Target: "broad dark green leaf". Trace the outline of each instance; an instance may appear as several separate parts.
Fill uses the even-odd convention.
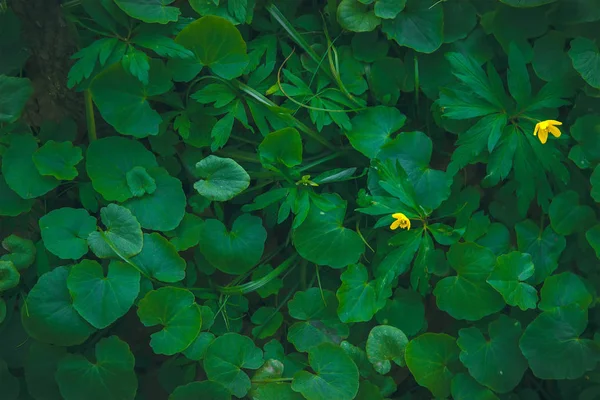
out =
[[[299,132],[294,128],[285,128],[269,133],[262,141],[258,148],[258,152],[262,162],[266,164],[271,164],[275,165],[280,163],[287,167],[293,167],[302,163],[302,141]]]
[[[129,257],[136,255],[142,250],[143,240],[141,228],[139,223],[129,210],[121,206],[114,204],[110,204],[100,210],[101,222],[105,225],[106,230],[99,230],[90,233],[88,237],[88,244],[97,257],[102,258]]]
[[[379,106],[370,108],[354,117],[351,121],[352,128],[345,133],[354,148],[369,158],[375,158],[383,145],[389,141],[392,134],[396,133],[404,124],[407,117],[396,108]]]
[[[177,20],[180,14],[180,10],[176,7],[168,6],[176,0],[113,0],[126,14],[147,23],[156,23],[165,24]]]
[[[231,199],[245,190],[249,186],[250,178],[247,172],[235,160],[228,158],[222,158],[212,155],[210,155],[196,164],[196,173],[201,179],[194,184],[194,188],[203,196],[212,201],[226,201]]]
[[[32,159],[40,174],[44,176],[51,176],[60,180],[72,180],[77,177],[78,173],[76,166],[83,158],[81,149],[75,146],[70,142],[56,142],[53,140],[49,140],[33,154]]]
[[[405,348],[408,342],[406,335],[400,329],[390,326],[384,325],[380,325],[373,328],[369,334],[366,345],[366,353],[369,361],[377,372],[383,375],[388,373],[391,368],[391,361],[402,367],[406,365],[404,358],[405,352]]]
[[[571,46],[569,53],[574,68],[588,84],[597,89],[600,88],[600,52],[595,42],[585,37],[578,37],[571,41]]]
[[[486,281],[501,294],[508,305],[517,306],[524,311],[528,309],[535,309],[537,302],[537,292],[535,288],[524,282],[534,274],[534,265],[529,254],[517,252],[511,252],[511,253],[499,256],[496,261],[496,266]]]
[[[4,94],[0,98],[0,122],[5,123],[11,123],[17,120],[20,116],[28,99],[33,93],[33,86],[30,80],[26,78],[11,77],[0,74],[0,93]]]
[[[88,246],[87,239],[90,234],[96,230],[97,218],[90,216],[86,210],[65,207],[53,210],[39,219],[40,230],[46,249],[55,255],[62,259],[79,259],[88,253]]]
[[[518,250],[531,255],[535,270],[533,277],[530,278],[528,283],[533,284],[539,284],[557,268],[559,258],[566,246],[566,241],[564,237],[555,233],[549,225],[543,230],[531,220],[526,220],[515,225],[515,229],[517,238]]]
[[[337,19],[340,25],[345,29],[355,32],[366,32],[374,30],[380,23],[381,19],[375,15],[375,11],[367,5],[363,4],[358,0],[342,0],[338,6],[337,11]]]

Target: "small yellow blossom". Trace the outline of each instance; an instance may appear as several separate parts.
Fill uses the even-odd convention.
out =
[[[534,136],[538,136],[539,139],[542,144],[546,143],[548,136],[549,131],[554,137],[558,138],[561,134],[560,130],[556,126],[562,125],[562,122],[557,121],[553,120],[546,120],[540,122],[536,124],[534,132]]]
[[[390,225],[390,229],[395,230],[398,228],[409,230],[411,225],[410,221],[406,216],[405,214],[401,213],[395,213],[391,216],[396,220]]]
[[[310,180],[310,175],[303,175],[301,179],[302,180],[297,181],[296,184],[296,185],[311,186],[319,186],[318,184]]]

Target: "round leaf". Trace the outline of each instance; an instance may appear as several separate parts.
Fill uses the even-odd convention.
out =
[[[391,135],[404,126],[407,117],[396,108],[380,106],[368,109],[359,114],[351,120],[352,128],[346,134],[351,143],[354,148],[369,158],[374,158],[379,152],[382,146],[389,141]]]
[[[176,0],[114,0],[117,5],[127,14],[132,17],[147,23],[155,23],[166,24],[170,22],[177,21],[181,12],[177,7],[167,6]]]
[[[393,39],[400,45],[409,47],[421,53],[431,53],[438,49],[443,43],[443,28],[444,24],[443,15],[443,7],[435,6],[426,1],[418,0],[408,0],[405,9],[401,12],[392,20],[384,20],[382,27],[382,31],[387,34],[388,38]]]
[[[519,350],[519,342],[522,332],[520,323],[502,315],[497,320],[490,323],[488,329],[488,339],[483,334],[476,326],[460,330],[457,344],[461,349],[460,360],[469,370],[470,375],[481,384],[486,386],[499,393],[506,393],[512,391],[519,383],[528,367],[527,362]]]
[[[10,146],[6,150],[2,157],[2,173],[6,182],[10,189],[17,193],[22,199],[32,199],[43,195],[50,191],[58,186],[59,181],[53,177],[41,175],[33,162],[33,155],[38,149],[36,139],[31,135],[13,135],[10,142]]]
[[[324,211],[315,206],[311,207],[305,221],[293,233],[293,241],[297,251],[304,258],[318,265],[327,265],[333,268],[342,268],[348,265],[356,263],[364,251],[364,243],[356,232],[343,226],[344,217],[346,212],[346,203],[336,194],[324,194],[323,197],[336,207]]]
[[[528,254],[517,252],[511,252],[511,253],[499,256],[496,261],[496,266],[486,281],[502,295],[507,304],[513,306],[517,306],[524,311],[528,309],[535,309],[537,302],[537,292],[535,288],[523,282],[534,274],[534,266],[531,256]]]
[[[189,290],[173,287],[165,287],[149,292],[139,301],[137,315],[145,326],[162,325],[163,329],[151,335],[150,345],[156,354],[173,355],[186,349],[196,338],[200,332],[202,321],[200,309],[195,302],[195,297]]]
[[[144,233],[143,238],[143,246],[141,252],[132,258],[131,260],[143,273],[152,278],[165,282],[173,283],[181,281],[185,276],[186,262],[179,255],[174,246],[158,233]]]
[[[292,390],[301,393],[306,399],[321,400],[350,400],[354,398],[358,391],[358,385],[359,375],[357,367],[349,356],[339,347],[332,344],[324,343],[312,348],[309,352],[309,364],[315,374],[303,370],[294,375],[292,383]]]
[[[423,299],[418,292],[401,288],[396,289],[393,299],[388,299],[384,308],[377,312],[376,317],[378,323],[393,326],[403,331],[408,336],[413,336],[421,330],[425,322],[425,307],[423,303]]]
[[[515,229],[517,237],[517,242],[519,251],[530,254],[535,268],[534,276],[529,279],[529,284],[537,284],[543,282],[546,277],[556,270],[558,266],[558,260],[566,246],[566,239],[562,236],[556,234],[550,226],[545,228],[540,238],[540,227],[530,220],[526,220],[515,225]]]
[[[55,209],[41,218],[39,222],[40,229],[44,245],[48,251],[62,259],[78,259],[85,255],[88,251],[87,237],[95,230],[97,222],[95,218],[89,215],[85,209],[66,208]]]
[[[377,295],[375,282],[368,282],[368,273],[366,268],[360,264],[354,264],[349,266],[341,276],[342,283],[336,294],[339,302],[338,313],[341,321],[346,323],[351,322],[363,322],[371,320],[380,307],[377,301]]]
[[[214,219],[205,220],[200,233],[199,249],[210,264],[221,271],[233,275],[238,275],[246,272],[259,262],[262,256],[267,235],[260,218],[246,214],[241,214],[234,222],[232,228],[229,232],[223,223]]]
[[[12,234],[4,239],[2,242],[2,247],[10,253],[1,256],[1,260],[6,261],[11,261],[17,270],[21,270],[26,268],[33,264],[36,256],[36,247],[32,241],[28,239],[24,239],[14,234]]]
[[[576,304],[582,308],[588,308],[593,301],[593,297],[580,277],[570,272],[565,272],[560,274],[551,276],[546,279],[541,290],[541,300],[538,307],[543,311],[550,311],[560,307],[570,306],[568,305]]]
[[[363,4],[358,0],[342,0],[337,9],[337,20],[344,29],[355,32],[366,32],[374,30],[381,22],[381,20],[375,13],[373,9],[369,9],[369,6]]]
[[[0,216],[6,216],[13,217],[30,211],[34,201],[33,199],[24,199],[7,186],[4,176],[0,175]]]
[[[194,52],[194,58],[190,60],[171,60],[169,65],[174,72],[175,79],[179,81],[188,81],[194,78],[205,66],[209,67],[214,74],[229,80],[241,76],[248,63],[248,57],[246,53],[246,45],[240,33],[234,25],[226,19],[214,16],[205,16],[186,26],[175,38],[176,43]]]
[[[140,138],[158,134],[162,119],[156,111],[151,108],[147,98],[165,93],[172,87],[170,72],[160,61],[151,61],[149,73],[149,84],[145,85],[136,77],[124,69],[121,63],[116,63],[105,69],[94,78],[89,88],[93,99],[102,117],[120,133]]]
[[[128,209],[114,204],[110,204],[100,210],[101,222],[106,226],[106,231],[93,231],[88,237],[88,244],[94,253],[100,258],[117,257],[117,252],[120,257],[130,257],[137,254],[142,250],[143,240],[141,228],[138,222]]]
[[[134,370],[135,361],[128,345],[116,336],[110,336],[99,341],[95,347],[95,363],[91,362],[81,354],[68,354],[58,362],[56,378],[61,393],[65,400],[78,400],[82,399],[97,400],[131,400],[135,398],[138,384],[136,374]]]
[[[163,168],[155,168],[148,171],[153,179],[155,180],[156,188],[152,193],[148,192],[144,195],[140,197],[133,197],[123,203],[123,206],[130,210],[139,222],[142,228],[161,231],[168,231],[176,228],[180,223],[185,213],[186,197],[180,180],[171,176]]]
[[[67,282],[68,288],[73,298],[73,306],[81,316],[85,318],[90,324],[99,329],[105,328],[124,315],[130,309],[140,290],[140,276],[139,272],[126,263],[112,260],[108,267],[108,272],[105,276],[101,265],[95,261],[84,260],[71,268]]]
[[[542,313],[531,323],[527,327],[519,343],[520,348],[535,376],[541,379],[578,379],[586,372],[595,368],[600,355],[597,344],[589,339],[580,338],[588,323],[586,309],[582,309],[579,305],[574,304]]]
[[[136,166],[129,171],[126,175],[126,180],[130,190],[131,194],[136,197],[140,197],[147,193],[150,194],[154,193],[156,189],[156,181],[149,175],[147,171],[144,167]]]
[[[228,389],[216,382],[210,381],[196,381],[176,388],[170,396],[168,400],[195,400],[203,398],[214,400],[231,400],[231,395]]]
[[[19,381],[16,377],[12,375],[8,368],[7,364],[4,360],[0,359],[0,380],[2,383],[2,393],[3,399],[10,400],[18,400],[20,392],[20,386]]]
[[[181,222],[175,230],[166,233],[169,238],[170,236],[170,241],[175,247],[177,251],[183,251],[195,246],[199,243],[203,222],[201,219],[194,214],[186,213]]]
[[[211,155],[196,164],[196,173],[199,177],[204,178],[194,183],[194,188],[203,196],[212,201],[226,201],[231,199],[241,193],[249,186],[250,178],[247,172],[236,162],[232,159],[228,158],[222,158]]]
[[[275,164],[280,163],[288,167],[293,167],[302,163],[302,141],[299,132],[294,128],[289,127],[269,133],[263,140],[259,146],[258,150],[262,162],[268,164]]]
[[[122,202],[134,196],[127,181],[127,174],[136,167],[142,167],[147,170],[158,166],[154,155],[139,142],[117,136],[113,136],[93,141],[88,148],[86,158],[86,171],[92,182],[93,188],[107,200]]]
[[[389,372],[391,368],[391,361],[400,366],[405,366],[404,355],[408,339],[404,333],[399,329],[391,326],[381,325],[373,328],[369,334],[366,345],[366,353],[369,361],[377,372],[383,375]]]
[[[480,385],[472,378],[465,374],[460,373],[453,378],[451,385],[451,392],[453,400],[498,400],[498,397],[490,390]]]
[[[20,279],[20,275],[18,271],[14,265],[12,261],[6,261],[0,260],[0,292],[6,291],[15,287],[19,284]],[[4,309],[6,312],[6,304],[4,304]]]
[[[457,272],[456,276],[445,278],[438,282],[434,290],[437,307],[445,311],[454,318],[475,321],[501,310],[505,304],[500,294],[487,284],[486,279],[495,266],[495,256],[490,250],[473,243],[459,243],[452,246],[447,255],[448,261],[453,269]]]
[[[38,281],[28,294],[26,301],[27,307],[21,307],[21,313],[23,326],[29,335],[40,342],[64,346],[71,346],[83,343],[95,329],[82,318],[74,308],[72,299],[67,286],[67,278],[70,271],[65,267],[59,267],[39,277]]]
[[[583,231],[593,225],[595,221],[595,212],[591,207],[579,205],[579,195],[574,191],[568,190],[554,197],[549,208],[549,214],[551,225],[555,232],[561,235],[568,235]]]
[[[574,68],[588,84],[597,89],[600,89],[600,53],[597,46],[594,41],[584,37],[578,37],[571,42],[571,49],[568,51]]]
[[[406,347],[405,352],[405,360],[408,367],[418,384],[429,389],[435,397],[443,398],[449,396],[451,381],[454,375],[454,365],[458,362],[459,350],[453,337],[445,334],[425,333],[410,341]]]
[[[30,347],[25,363],[25,379],[27,383],[27,388],[32,397],[38,400],[62,400],[55,377],[58,362],[67,354],[66,349],[62,347],[52,346],[35,341]]]
[[[24,108],[27,101],[34,91],[33,86],[30,80],[26,78],[11,77],[1,74],[0,75],[0,93],[4,93],[0,98],[0,123],[11,123],[17,120],[20,116]],[[4,57],[8,56],[6,53]]]
[[[264,339],[274,335],[281,325],[283,321],[283,315],[273,307],[261,307],[252,315],[251,320],[253,324],[258,325],[252,329],[252,335],[258,339]]]
[[[75,167],[83,158],[81,148],[73,146],[72,142],[57,142],[49,140],[33,154],[32,159],[40,174],[44,176],[51,176],[60,180],[72,180],[79,174]]]
[[[241,398],[246,395],[251,386],[250,377],[241,369],[258,369],[263,363],[263,354],[261,350],[255,346],[252,340],[248,337],[233,333],[227,333],[214,340],[207,350],[204,360],[203,366],[209,380],[219,383],[226,387],[234,396]]]

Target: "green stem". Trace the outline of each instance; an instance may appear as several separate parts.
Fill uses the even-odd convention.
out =
[[[346,154],[345,152],[335,152],[337,153],[330,154],[326,156],[316,160],[299,168],[299,172],[302,172],[314,167],[325,162],[332,160]]]
[[[88,138],[90,143],[97,140],[97,135],[95,122],[95,118],[93,104],[91,93],[89,89],[84,91],[84,98],[86,114],[86,120],[88,132]]]

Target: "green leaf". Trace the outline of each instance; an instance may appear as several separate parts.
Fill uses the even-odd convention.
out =
[[[573,304],[571,305],[544,312],[528,325],[519,343],[520,348],[535,376],[541,379],[576,379],[595,368],[600,355],[597,344],[591,340],[579,337],[584,331],[588,322],[586,309],[582,309],[579,305]]]
[[[378,323],[395,327],[401,330],[408,336],[412,336],[418,333],[424,325],[425,321],[425,307],[423,303],[423,299],[419,293],[409,289],[397,288],[392,299],[388,299],[384,308],[377,312],[376,319]]]
[[[140,166],[136,166],[126,173],[126,181],[131,193],[135,197],[140,197],[147,193],[150,194],[154,193],[156,190],[156,183],[155,179],[150,176],[145,168]]]
[[[148,171],[150,176],[154,181],[156,185],[156,189],[140,197],[134,197],[127,200],[123,203],[124,207],[130,210],[139,222],[142,228],[161,231],[169,231],[176,228],[184,217],[186,204],[186,197],[182,187],[182,182],[178,179],[170,176],[166,170],[162,168],[155,168]]]
[[[138,271],[125,263],[118,261],[111,261],[106,276],[100,264],[95,261],[84,260],[71,268],[67,282],[67,286],[73,298],[73,306],[82,317],[97,329],[102,329],[107,327],[125,314],[133,304],[138,295],[140,288],[140,275]]]
[[[126,71],[121,63],[115,63],[97,75],[91,83],[89,89],[102,117],[120,133],[140,138],[158,134],[162,117],[149,105],[148,97],[159,95],[169,91],[172,86],[170,73],[161,61],[151,59],[150,66],[148,85],[144,85],[140,80]]]
[[[202,226],[200,233],[199,248],[203,255],[211,265],[223,272],[234,275],[242,274],[248,271],[259,262],[262,256],[267,235],[260,218],[246,214],[241,214],[233,223],[231,231],[227,230],[226,226],[220,221],[213,219],[206,220]]]
[[[478,21],[476,8],[468,1],[460,1],[455,3],[454,3],[452,7],[444,7],[444,43],[451,43],[456,42],[460,39],[465,39],[477,24]]]
[[[32,159],[39,172],[43,176],[51,176],[60,180],[72,180],[79,174],[75,167],[83,158],[81,148],[73,146],[72,142],[57,142],[49,140],[33,154]]]
[[[573,66],[575,69],[588,84],[597,89],[600,89],[600,53],[595,42],[587,38],[582,37],[578,37],[571,41],[571,47],[568,54],[572,61]]]
[[[143,33],[134,37],[131,41],[132,43],[147,49],[152,50],[160,56],[170,58],[189,59],[193,57],[193,52],[178,44],[171,38],[154,33]]]
[[[67,287],[67,278],[70,271],[65,267],[59,267],[42,275],[28,294],[26,301],[27,307],[21,307],[22,324],[29,336],[41,342],[62,346],[71,346],[83,343],[95,329],[82,318],[75,310],[71,296]]]
[[[201,329],[202,321],[200,308],[195,302],[195,297],[191,292],[185,289],[173,287],[163,287],[149,292],[139,301],[137,313],[144,327],[160,325],[164,328],[151,335],[150,345],[156,354],[173,355],[186,349],[197,337]]]
[[[533,49],[533,54],[532,65],[536,75],[545,81],[554,81],[568,76],[569,74],[574,73],[572,64],[568,55],[565,51],[565,43],[567,39],[565,34],[559,31],[549,31],[546,35],[536,40]]]
[[[543,231],[532,220],[526,220],[515,225],[515,229],[517,238],[518,250],[531,255],[535,270],[534,275],[529,280],[529,284],[538,284],[544,281],[544,279],[555,271],[558,266],[558,261],[566,246],[566,239],[562,236],[556,234],[550,226],[546,227]]]
[[[4,94],[0,99],[0,122],[5,123],[11,123],[18,120],[29,98],[33,93],[33,86],[30,80],[26,78],[11,77],[4,75],[0,75],[0,92]]]
[[[283,321],[283,315],[273,307],[261,307],[252,315],[251,320],[252,323],[257,326],[252,329],[252,335],[258,339],[264,339],[274,335],[281,325]]]
[[[176,0],[114,0],[115,4],[128,15],[147,23],[155,23],[166,24],[173,21],[177,21],[181,12],[178,7],[169,7],[168,5],[174,2]]]
[[[299,254],[305,259],[318,265],[325,265],[335,268],[342,268],[348,265],[356,263],[364,251],[364,244],[359,235],[355,232],[343,226],[344,217],[346,212],[346,202],[337,195],[331,194],[323,194],[323,197],[336,207],[328,211],[323,211],[316,207],[311,207],[305,221],[293,231],[293,242]]]
[[[269,164],[276,165],[280,163],[290,168],[298,165],[302,163],[302,143],[300,133],[294,128],[289,127],[269,133],[262,141],[258,148],[259,155],[263,164]]]
[[[358,380],[359,376],[357,367],[349,356],[339,347],[328,343],[324,343],[312,348],[309,352],[309,363],[314,373],[303,371],[297,372],[294,376],[292,383],[292,390],[302,394],[305,398],[317,400],[325,400],[329,399],[350,400],[354,398],[358,391]]]
[[[456,344],[456,339],[446,334],[426,333],[410,341],[406,347],[405,352],[405,360],[408,367],[413,376],[419,385],[426,387],[436,397],[444,398],[450,395],[450,389],[451,381],[454,375],[455,364],[458,363],[459,354],[459,350]]]
[[[182,352],[187,358],[195,361],[199,361],[203,359],[205,355],[207,349],[210,345],[215,339],[215,335],[209,332],[201,332],[189,347],[188,347]],[[205,321],[203,316],[203,318],[203,324]]]
[[[67,353],[65,348],[45,344],[35,341],[30,347],[25,362],[25,379],[27,383],[27,388],[30,394],[34,399],[41,400],[62,400],[58,385],[55,378],[58,363]]]
[[[21,20],[11,9],[5,9],[0,16],[0,38],[0,53],[4,55],[0,61],[0,74],[5,74],[10,75],[17,72],[22,69],[30,54],[25,44],[25,41],[22,33]]]
[[[473,243],[459,243],[452,246],[447,255],[450,266],[457,272],[456,276],[445,278],[438,282],[434,291],[437,307],[446,312],[456,319],[463,319],[471,321],[475,321],[499,311],[505,306],[502,296],[487,284],[486,280],[494,268],[495,256],[490,250]]]
[[[551,225],[555,232],[561,235],[567,236],[573,233],[581,232],[592,226],[596,220],[594,211],[591,207],[584,205],[579,205],[579,196],[575,191],[569,190],[559,194],[553,198],[549,208],[549,214]]]
[[[234,25],[226,19],[215,16],[205,16],[186,26],[175,38],[176,43],[190,50],[195,56],[189,60],[170,60],[169,65],[173,72],[175,81],[190,81],[206,66],[210,68],[213,73],[225,79],[233,79],[242,75],[249,61],[246,52],[246,45],[240,33]]]
[[[384,20],[382,26],[382,31],[386,33],[389,39],[393,39],[401,46],[409,47],[418,52],[425,53],[431,53],[438,49],[443,43],[443,8],[438,6],[434,6],[434,1],[411,0],[407,0],[405,9],[397,15],[393,20]]]
[[[451,392],[453,400],[498,400],[498,397],[493,392],[477,383],[474,379],[467,375],[462,373],[456,375],[453,379],[451,385]]]
[[[150,68],[149,59],[147,55],[143,52],[138,50],[131,46],[129,46],[127,52],[123,57],[121,61],[121,64],[124,70],[128,72],[139,80],[143,85],[148,85],[149,81],[149,72]]]
[[[79,259],[88,253],[88,246],[87,239],[90,234],[95,231],[97,222],[95,218],[89,215],[85,209],[77,209],[65,207],[53,210],[39,219],[40,232],[45,246],[48,251],[62,259]]]
[[[368,282],[368,273],[366,268],[361,264],[351,264],[341,276],[342,283],[335,294],[339,302],[338,313],[340,320],[345,323],[354,322],[365,322],[371,320],[380,307],[377,297],[375,282]]]
[[[261,350],[255,346],[252,340],[248,337],[233,333],[228,333],[215,339],[207,349],[203,364],[206,373],[209,380],[219,383],[226,387],[234,396],[241,398],[246,395],[251,386],[251,382],[248,376],[242,369],[257,369],[264,363],[263,354]]]
[[[86,171],[92,182],[94,189],[108,201],[123,202],[133,196],[127,177],[130,171],[143,168],[147,171],[158,166],[154,155],[139,142],[116,136],[95,140],[89,145],[86,156]]]
[[[394,139],[383,145],[377,158],[381,160],[394,160],[400,164],[408,176],[408,179],[414,188],[415,195],[415,199],[419,207],[429,210],[434,210],[440,206],[440,204],[450,196],[450,189],[451,181],[445,172],[433,169],[429,167],[433,149],[433,144],[430,138],[422,132],[416,131],[414,132],[405,132],[399,135]]]
[[[379,152],[382,146],[390,140],[390,136],[404,126],[406,120],[406,116],[399,112],[397,108],[379,106],[370,108],[354,117],[351,121],[352,128],[346,132],[347,137],[354,148],[369,158],[375,158]]]
[[[33,161],[33,155],[39,149],[35,138],[29,134],[25,135],[12,135],[9,147],[2,156],[2,173],[8,187],[19,195],[22,199],[32,199],[43,195],[57,187],[60,182],[53,177],[40,175]]]
[[[399,329],[391,326],[381,325],[373,328],[369,334],[366,345],[366,353],[369,361],[377,372],[383,375],[388,373],[391,368],[390,360],[401,367],[405,366],[404,355],[408,339],[404,333]]]
[[[7,186],[4,176],[0,175],[0,216],[5,216],[14,217],[30,211],[34,201],[33,199],[24,199]]]
[[[488,283],[502,295],[506,303],[511,306],[517,306],[524,311],[528,309],[535,309],[537,302],[537,292],[535,288],[524,282],[534,274],[534,266],[531,255],[515,251],[498,257],[493,271],[487,279]]]
[[[212,399],[213,400],[231,400],[231,395],[228,389],[219,383],[211,381],[195,381],[182,386],[177,387],[170,396],[168,400],[195,400],[203,397]]]
[[[241,193],[249,186],[250,180],[248,173],[235,161],[229,158],[222,158],[212,155],[210,155],[196,164],[196,175],[204,179],[197,181],[194,185],[194,189],[203,196],[213,201],[226,201],[231,199]]]
[[[540,292],[541,300],[539,304],[540,311],[552,311],[557,308],[566,307],[575,304],[584,309],[588,308],[593,303],[593,297],[580,277],[570,272],[565,272],[560,274],[551,276],[546,279]]]
[[[291,317],[303,321],[295,323],[289,328],[287,338],[296,348],[299,351],[305,352],[322,343],[339,343],[340,338],[348,337],[348,328],[338,318],[336,310],[338,306],[338,302],[333,292],[326,290],[322,291],[314,287],[302,292],[297,292],[292,300],[288,301],[288,312]]]
[[[521,51],[515,43],[511,43],[509,49],[509,56],[508,85],[510,93],[520,107],[524,107],[528,105],[531,97],[531,85],[526,65],[526,61]]]
[[[7,261],[11,261],[18,270],[25,269],[34,263],[36,255],[36,248],[34,244],[31,240],[22,238],[12,233],[11,235],[2,240],[2,247],[10,253],[2,256],[0,260]]]
[[[3,398],[10,400],[18,400],[20,392],[20,386],[19,381],[16,377],[12,375],[8,368],[7,364],[4,360],[0,359],[0,381],[2,381],[3,387]]]
[[[374,10],[363,4],[358,0],[342,0],[337,9],[337,19],[341,27],[347,30],[355,32],[364,32],[373,31],[381,22],[380,18],[376,16]]]
[[[92,400],[103,400],[112,399],[131,400],[135,399],[138,383],[134,368],[135,360],[127,343],[115,336],[101,339],[96,345],[94,363],[90,362],[86,357],[80,354],[68,354],[58,362],[58,367],[56,373],[56,379],[61,393],[65,400],[78,400],[84,398]]]
[[[535,7],[554,2],[558,0],[499,0],[503,3],[513,7],[518,7],[522,8]]]
[[[381,18],[388,19],[392,19],[405,8],[406,4],[406,0],[376,0],[374,8],[375,15]]]
[[[591,247],[593,248],[596,253],[596,257],[600,258],[600,225],[596,225],[590,229],[586,232],[586,238]]]
[[[503,315],[488,325],[487,339],[479,328],[473,327],[460,329],[457,343],[461,350],[460,357],[461,362],[467,367],[471,376],[478,382],[499,393],[507,393],[513,390],[519,383],[528,367],[527,362],[519,350],[519,342],[522,332],[520,323]]]
[[[130,257],[139,253],[142,249],[143,242],[142,233],[140,225],[130,211],[123,207],[115,204],[110,204],[100,210],[101,221],[106,226],[106,230],[93,231],[88,237],[88,244],[93,252],[100,258],[121,257]]]
[[[199,242],[202,229],[203,221],[194,214],[186,213],[181,222],[173,231],[167,232],[167,235],[170,239],[171,244],[173,244],[177,251],[183,251],[196,246]]]
[[[7,290],[11,289],[15,287],[19,284],[20,279],[20,275],[18,271],[14,265],[12,261],[8,261],[0,260],[0,293]]]

